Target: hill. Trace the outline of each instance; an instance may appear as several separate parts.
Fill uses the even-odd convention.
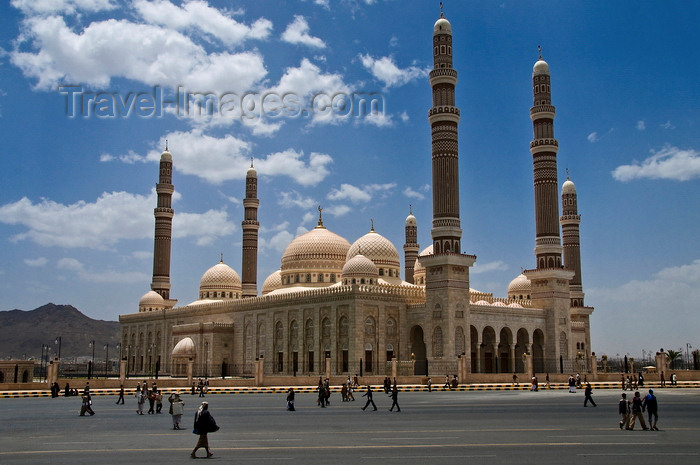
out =
[[[95,359],[105,359],[104,344],[109,344],[109,358],[115,358],[120,333],[118,322],[91,319],[71,305],[57,305],[50,303],[30,311],[16,310],[0,311],[0,358],[41,358],[42,344],[50,346],[50,358],[57,356],[59,347],[55,342],[58,336],[61,336],[61,355],[62,359],[78,357],[92,357],[92,350],[89,345],[91,340],[95,340]]]

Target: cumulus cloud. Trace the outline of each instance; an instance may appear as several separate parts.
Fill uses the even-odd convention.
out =
[[[82,201],[67,205],[44,199],[35,203],[25,197],[16,202],[0,206],[0,222],[27,227],[27,231],[13,236],[11,241],[29,240],[40,245],[50,247],[81,248],[104,250],[123,240],[152,238],[154,225],[153,208],[156,203],[156,196],[154,190],[147,196],[123,192],[104,193],[93,203]],[[230,234],[235,230],[235,225],[228,220],[226,212],[211,210],[202,214],[194,213],[177,213],[173,220],[173,237],[196,237],[199,244],[207,244],[212,238]]]
[[[272,29],[272,22],[264,18],[257,19],[252,25],[248,26],[235,20],[230,12],[220,10],[211,6],[205,1],[194,0],[188,1],[181,6],[177,6],[167,0],[148,1],[144,0],[135,0],[133,5],[137,12],[146,22],[168,27],[180,31],[188,31],[195,28],[206,34],[215,38],[228,45],[238,45],[249,39],[265,39],[269,36]]]
[[[28,266],[33,267],[42,267],[46,265],[48,263],[48,259],[44,257],[39,257],[35,259],[24,259],[24,263]]]
[[[281,37],[283,41],[293,44],[300,44],[309,46],[315,48],[325,48],[326,44],[320,38],[311,36],[309,33],[309,26],[305,18],[300,15],[295,15],[294,21],[287,26]]]
[[[117,7],[116,3],[112,0],[11,0],[11,5],[28,15],[73,14],[81,12],[95,12],[111,10]]]
[[[645,121],[641,120],[639,120],[636,125],[636,129],[640,131],[644,131],[646,128],[646,126]]]
[[[470,273],[474,274],[478,274],[485,273],[493,271],[504,271],[508,269],[508,266],[502,261],[498,260],[498,261],[480,264],[477,262],[471,270]]]
[[[429,72],[428,68],[422,69],[416,66],[412,66],[402,69],[395,64],[393,57],[386,57],[375,58],[368,54],[364,55],[361,54],[359,57],[362,64],[372,75],[375,78],[383,83],[386,88],[400,86],[417,79],[427,76]]]
[[[340,200],[348,200],[353,203],[369,202],[376,193],[384,194],[389,193],[396,187],[396,183],[388,183],[386,184],[376,184],[364,185],[360,187],[354,186],[350,184],[341,184],[339,189],[335,188],[331,190],[327,196],[329,200],[337,201]]]
[[[657,152],[651,151],[652,155],[640,163],[635,161],[632,164],[619,166],[612,171],[612,175],[617,181],[627,182],[636,179],[663,179],[681,181],[686,181],[700,177],[700,152],[692,149],[683,150],[673,146],[667,145]]]
[[[667,122],[660,125],[663,129],[675,129],[675,128],[670,121],[667,121]]]
[[[263,252],[270,249],[279,253],[283,252],[295,236],[290,232],[285,229],[277,232],[269,238],[259,237],[259,245],[261,252]]]
[[[635,345],[642,339],[650,347],[657,349],[661,347],[673,348],[673,344],[681,344],[696,337],[696,329],[700,324],[700,316],[696,310],[700,294],[700,258],[690,263],[663,269],[645,279],[633,280],[615,287],[599,288],[587,288],[585,297],[589,303],[606,302],[606,308],[615,308],[615,312],[606,312],[591,320],[592,324],[600,326],[590,333],[600,341],[616,341],[621,347]],[[628,326],[631,320],[645,322],[645,325],[637,325],[635,331],[624,337],[620,338],[619,328]],[[672,311],[676,318],[672,319],[666,317],[666,313]],[[682,321],[683,325],[678,325],[677,321]],[[611,344],[607,342],[595,346]]]
[[[148,282],[151,277],[145,273],[141,272],[127,272],[96,268],[86,268],[83,263],[73,258],[62,258],[57,263],[57,269],[74,272],[79,278],[85,281],[95,283],[103,283],[112,284],[117,283],[130,284]]]
[[[292,207],[292,206],[301,208],[306,209],[314,207],[317,203],[315,200],[309,197],[305,197],[297,191],[291,191],[289,192],[280,192],[278,199],[278,204],[286,208]]]
[[[417,191],[416,191],[410,187],[406,187],[402,192],[404,196],[405,196],[409,198],[415,198],[419,200],[422,200],[426,197],[421,193]]]
[[[23,23],[23,30],[16,49],[10,53],[12,63],[19,67],[26,76],[37,79],[37,89],[50,89],[63,81],[83,83],[95,87],[107,87],[113,78],[121,77],[148,85],[173,88],[184,86],[188,89],[202,92],[219,91],[238,91],[242,93],[254,88],[267,74],[260,53],[247,51],[238,53],[207,53],[205,49],[180,32],[156,25],[111,19],[93,22],[77,32],[71,29],[61,16],[40,17],[36,16],[27,18]],[[28,41],[33,51],[21,51]]]
[[[596,132],[591,132],[587,137],[588,141],[592,143],[596,142],[599,140],[598,133]]]

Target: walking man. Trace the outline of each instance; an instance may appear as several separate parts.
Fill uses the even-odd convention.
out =
[[[124,389],[123,385],[120,385],[119,396],[117,400],[116,404],[124,404]]]
[[[367,401],[366,405],[362,408],[363,412],[370,404],[373,406],[373,410],[376,411],[377,409],[376,405],[373,400],[373,396],[371,386],[367,384],[367,390],[365,394],[363,394],[363,397],[367,397]]]
[[[630,413],[629,402],[626,397],[626,393],[622,393],[622,396],[619,402],[618,413],[622,416],[621,420],[619,423],[620,430],[624,427],[628,429],[629,415]]]
[[[401,411],[400,407],[397,401],[398,395],[398,389],[395,383],[394,385],[391,392],[392,403],[391,407],[388,411],[393,411],[394,405],[397,409],[397,413]]]
[[[199,448],[205,448],[206,454],[206,458],[209,458],[213,456],[209,448],[207,434],[211,432],[217,432],[219,429],[213,417],[208,410],[208,403],[203,401],[195,415],[194,428],[192,432],[199,435],[199,439],[194,449],[191,453],[191,458],[197,458],[196,453]]]
[[[659,431],[657,427],[658,415],[658,405],[656,396],[654,396],[652,388],[648,390],[649,394],[645,398],[643,402],[643,409],[647,409],[646,410],[648,414],[649,428],[652,430]]]
[[[592,395],[592,388],[589,382],[588,384],[587,382],[584,393],[585,394],[584,407],[587,407],[587,403],[590,401],[594,408],[595,407],[597,406],[593,399],[592,398],[591,393]]]
[[[642,413],[644,408],[643,403],[639,391],[635,391],[633,400],[632,401],[632,413],[629,424],[627,430],[634,430],[635,420],[638,418],[643,430],[648,430]]]

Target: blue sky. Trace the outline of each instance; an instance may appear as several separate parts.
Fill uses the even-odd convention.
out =
[[[93,318],[116,320],[119,314],[132,313],[151,282],[154,193],[159,155],[167,140],[174,160],[175,212],[170,295],[185,304],[196,299],[200,276],[224,254],[224,261],[240,272],[243,181],[252,156],[258,171],[261,224],[258,285],[277,268],[287,243],[316,224],[318,204],[323,205],[325,226],[352,242],[369,231],[370,222],[402,252],[404,223],[411,204],[418,221],[420,249],[429,245],[431,225],[429,91],[432,27],[439,14],[439,2],[360,0],[272,1],[12,0],[0,6],[0,309],[31,309],[48,302],[72,304]],[[459,73],[461,210],[464,252],[478,256],[471,287],[503,297],[511,279],[535,264],[530,109],[532,102],[531,75],[539,44],[551,70],[560,185],[568,168],[579,195],[583,280],[587,304],[596,307],[591,319],[594,351],[611,355],[699,345],[700,257],[699,241],[700,139],[698,25],[700,6],[696,2],[506,1],[498,2],[443,2],[454,33],[454,64]],[[337,106],[331,112],[318,97],[374,92],[382,97],[382,113],[368,114]],[[171,103],[179,86],[181,93],[207,92],[226,104],[203,116]],[[287,94],[294,100],[274,101],[274,96]],[[316,110],[300,114],[313,100]]]

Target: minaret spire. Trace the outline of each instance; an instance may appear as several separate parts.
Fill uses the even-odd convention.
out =
[[[412,206],[409,204],[409,214],[405,221],[405,242],[403,247],[404,253],[404,277],[405,281],[413,284],[414,280],[413,273],[419,250],[419,246],[417,238],[417,222],[415,217],[412,212]]]
[[[563,183],[561,196],[562,200],[562,213],[560,220],[562,231],[564,266],[575,273],[570,281],[571,301],[571,307],[584,307],[584,295],[582,287],[580,246],[580,227],[581,217],[578,213],[577,206],[577,193],[574,183],[570,180],[568,168],[567,171],[567,180]]]
[[[244,219],[242,223],[242,298],[257,297],[257,264],[258,242],[259,223],[257,219],[257,213],[259,205],[259,200],[257,197],[257,173],[253,166],[253,159],[251,156],[251,166],[248,170],[246,176],[246,195],[243,201],[244,209]]]

